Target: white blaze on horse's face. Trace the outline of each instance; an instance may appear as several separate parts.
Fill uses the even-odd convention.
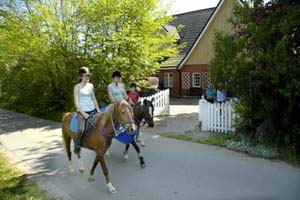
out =
[[[153,107],[149,106],[149,114],[151,118],[153,117],[152,114],[152,108]]]

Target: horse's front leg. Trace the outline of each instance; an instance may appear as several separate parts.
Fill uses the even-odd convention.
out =
[[[112,141],[112,138],[106,138],[107,142],[106,147],[105,156],[108,158],[110,158],[110,154],[109,150],[108,150],[111,145]]]
[[[90,176],[88,180],[90,182],[94,182],[95,181],[94,174],[95,169],[99,161],[97,155],[96,155],[94,160],[93,165],[90,171]]]
[[[99,153],[97,153],[98,159],[101,165],[102,170],[106,180],[106,184],[110,193],[115,194],[117,192],[115,188],[111,183],[110,181],[109,174],[104,158],[103,154]]]
[[[82,159],[80,154],[81,153],[77,154],[79,162],[80,168],[79,167],[79,171],[82,175],[84,172],[84,167]]]
[[[69,161],[68,165],[69,173],[70,175],[74,175],[75,173],[75,171],[72,164],[72,161]]]

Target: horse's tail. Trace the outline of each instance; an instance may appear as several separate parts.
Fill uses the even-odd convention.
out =
[[[65,148],[69,161],[71,161],[71,152],[70,148],[71,138],[68,134],[68,121],[70,120],[67,120],[71,117],[72,113],[70,112],[66,113],[65,113],[62,119],[62,135]]]

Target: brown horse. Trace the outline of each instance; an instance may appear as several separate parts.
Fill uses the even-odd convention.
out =
[[[106,183],[110,193],[116,193],[116,190],[110,182],[109,173],[104,159],[104,155],[107,150],[110,146],[115,130],[115,125],[118,124],[130,130],[130,132],[136,132],[136,127],[133,118],[133,111],[130,105],[127,102],[123,101],[121,102],[117,102],[113,104],[110,104],[105,112],[97,114],[93,127],[90,134],[83,139],[83,143],[82,147],[95,151],[96,155],[93,165],[90,172],[91,177],[89,179],[90,181],[94,181],[93,173],[98,162],[100,162],[102,169],[104,175],[106,180]],[[66,151],[69,162],[69,168],[72,173],[74,172],[71,162],[71,158],[70,141],[75,139],[77,134],[73,132],[69,129],[69,125],[73,115],[76,113],[74,112],[72,113],[66,113],[63,118],[62,123],[62,132]],[[80,162],[80,168],[79,170],[82,174],[84,170],[80,155],[77,156]]]

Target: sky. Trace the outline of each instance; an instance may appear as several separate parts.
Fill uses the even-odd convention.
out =
[[[182,13],[191,11],[214,7],[218,4],[219,0],[164,0],[165,3],[172,3],[172,10],[174,14]]]
[[[207,8],[216,7],[219,1],[220,0],[162,0],[163,4],[172,3],[172,10],[173,14],[185,13],[186,12],[203,9]],[[264,0],[264,3],[268,2],[270,0]]]

